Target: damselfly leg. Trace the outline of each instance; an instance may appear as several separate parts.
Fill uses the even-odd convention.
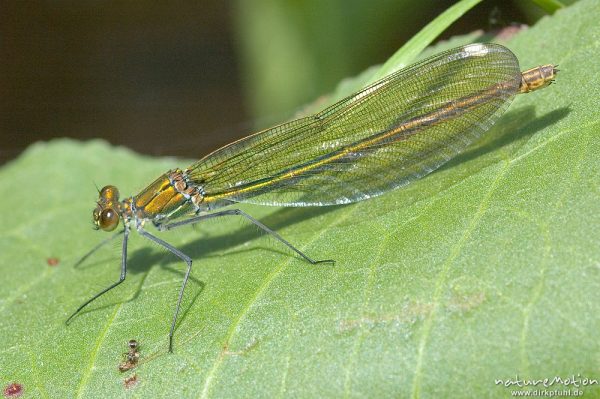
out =
[[[314,260],[305,254],[276,232],[240,209],[231,209],[198,216],[185,220],[158,226],[160,231],[172,230],[183,226],[195,224],[205,220],[226,216],[241,216],[295,252],[311,264],[328,263],[334,263],[334,260]],[[172,245],[141,228],[138,229],[139,234],[156,243],[170,252],[186,263],[187,267],[179,293],[175,311],[173,317],[169,333],[169,352],[173,352],[173,338],[179,312],[185,289],[191,272],[192,264],[192,259],[187,255]],[[127,248],[129,232],[129,227],[122,231],[112,236],[108,239],[102,242],[84,256],[78,263],[80,263],[103,245],[122,234],[123,234],[123,239],[121,269],[119,280],[95,295],[85,302],[67,319],[66,323],[69,324],[73,317],[77,315],[82,309],[101,296],[117,286],[125,280],[127,272]]]

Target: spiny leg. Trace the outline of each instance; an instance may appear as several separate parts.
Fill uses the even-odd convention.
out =
[[[276,232],[243,211],[239,209],[231,209],[194,217],[189,219],[164,225],[159,226],[159,230],[169,230],[189,224],[194,224],[208,219],[225,216],[242,216],[265,232],[272,236],[312,264],[327,263],[335,263],[335,261],[330,259],[324,260],[314,260],[295,247]]]
[[[158,226],[161,231],[169,230],[186,225],[198,223],[200,221],[223,216],[242,216],[267,233],[271,235],[312,264],[325,263],[334,263],[334,260],[314,260],[299,250],[273,230],[239,209],[221,211],[206,215],[202,215],[185,220],[165,225]],[[174,331],[185,288],[191,272],[192,262],[191,258],[173,246],[149,233],[143,230],[139,230],[139,233],[154,242],[160,245],[184,261],[188,266],[179,294],[175,312],[173,318],[169,335],[169,352],[172,352],[173,340]]]
[[[179,311],[183,296],[184,290],[186,286],[191,271],[192,263],[192,259],[188,256],[173,246],[164,241],[157,237],[145,231],[140,229],[139,233],[143,236],[160,245],[184,261],[188,265],[184,278],[179,294],[175,312],[173,318],[169,334],[169,352],[173,352],[173,336]]]
[[[106,244],[119,236],[124,233],[124,230],[122,230],[105,239],[98,244],[80,258],[74,265],[76,267],[78,266],[99,249]]]
[[[77,315],[81,310],[96,299],[120,284],[125,280],[127,271],[127,245],[129,232],[129,228],[125,228],[122,233],[123,233],[122,255],[121,266],[121,272],[119,280],[95,295],[81,305],[65,322],[68,325],[73,317]],[[107,242],[115,238],[116,235],[109,239],[102,242],[100,246],[95,247],[94,249],[84,256],[84,258],[88,256],[102,245]]]

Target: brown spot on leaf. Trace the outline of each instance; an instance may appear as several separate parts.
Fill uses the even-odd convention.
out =
[[[447,304],[447,308],[451,311],[460,312],[466,312],[471,310],[479,306],[485,301],[486,297],[484,292],[476,292],[476,293],[465,295],[453,295],[450,299]]]
[[[227,356],[237,356],[244,355],[248,352],[255,348],[258,344],[258,339],[254,338],[246,344],[241,350],[235,351],[230,351],[228,345],[226,344],[223,348],[223,354]]]
[[[344,333],[361,328],[372,328],[390,324],[391,323],[399,323],[412,324],[430,314],[434,306],[432,303],[424,303],[415,301],[404,304],[398,313],[370,315],[366,315],[357,319],[349,319],[341,320],[338,324],[338,333]]]
[[[55,257],[50,257],[48,258],[47,259],[47,264],[50,266],[57,266],[60,262],[61,261],[57,258]]]
[[[23,393],[23,387],[21,384],[15,383],[13,382],[5,387],[3,391],[3,393],[6,398],[15,398],[20,397]]]
[[[125,388],[128,389],[130,389],[134,387],[138,383],[138,379],[137,374],[133,374],[133,375],[128,377],[123,380]]]

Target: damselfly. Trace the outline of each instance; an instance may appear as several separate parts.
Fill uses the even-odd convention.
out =
[[[471,44],[446,51],[392,74],[314,115],[288,122],[241,139],[211,153],[187,168],[169,170],[137,195],[121,200],[116,186],[107,186],[101,189],[93,217],[95,229],[113,231],[122,219],[124,228],[89,252],[82,260],[113,238],[123,236],[120,279],[84,303],[68,318],[67,323],[87,305],[125,280],[127,271],[127,244],[131,229],[168,250],[187,264],[169,334],[169,351],[172,351],[174,331],[185,287],[191,271],[192,259],[178,249],[145,230],[145,222],[151,222],[162,231],[222,216],[242,216],[313,264],[330,261],[313,260],[265,225],[239,209],[218,209],[240,203],[249,203],[277,206],[325,206],[361,201],[400,187],[431,172],[456,155],[493,125],[507,108],[516,94],[528,92],[549,86],[558,71],[554,65],[543,65],[521,73],[517,58],[509,49],[497,44]]]

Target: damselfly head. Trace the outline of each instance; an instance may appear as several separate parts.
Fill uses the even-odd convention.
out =
[[[95,230],[101,229],[105,231],[112,231],[118,226],[120,217],[119,208],[119,192],[117,188],[113,186],[104,186],[99,193],[99,199],[97,203],[97,207],[93,210],[93,221]]]

